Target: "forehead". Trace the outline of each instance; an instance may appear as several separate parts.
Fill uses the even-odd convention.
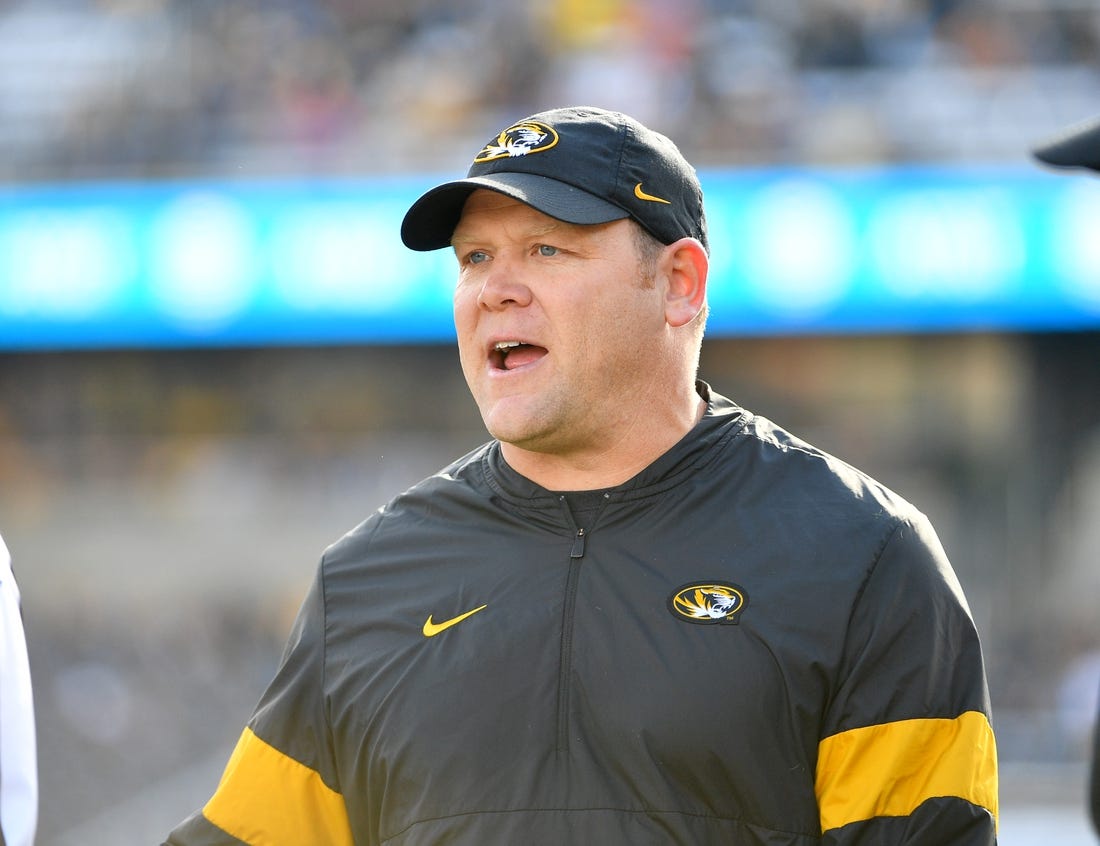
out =
[[[537,226],[548,229],[567,225],[518,200],[498,192],[484,189],[477,189],[471,193],[465,202],[455,229],[456,237],[460,232],[483,224],[492,225],[503,221]]]

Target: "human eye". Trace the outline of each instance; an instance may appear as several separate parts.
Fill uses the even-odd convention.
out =
[[[541,244],[537,246],[537,251],[540,256],[547,257],[551,257],[556,255],[560,252],[558,247],[547,244]]]
[[[485,251],[479,250],[473,250],[465,255],[465,263],[470,264],[479,264],[489,259],[488,255]]]

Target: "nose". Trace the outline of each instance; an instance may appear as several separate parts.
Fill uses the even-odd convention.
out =
[[[521,281],[520,270],[513,261],[509,260],[498,254],[492,261],[492,268],[486,276],[478,294],[477,303],[480,308],[490,311],[496,311],[510,307],[523,307],[531,302],[531,292],[529,287]]]

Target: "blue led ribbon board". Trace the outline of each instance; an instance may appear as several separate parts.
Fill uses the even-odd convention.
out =
[[[437,175],[360,181],[232,183],[198,182],[9,187],[0,191],[0,350],[215,346],[444,343],[453,341],[451,303],[456,264],[451,252],[413,253],[402,246],[397,229],[407,207],[422,191],[445,178]],[[702,171],[712,246],[710,336],[849,333],[1067,330],[1100,327],[1100,179],[1020,168],[908,168],[835,171],[777,170]]]

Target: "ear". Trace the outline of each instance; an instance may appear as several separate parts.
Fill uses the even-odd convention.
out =
[[[697,239],[685,237],[667,246],[660,261],[660,270],[667,282],[665,309],[667,323],[675,328],[692,322],[704,307],[706,300],[706,290],[709,266],[709,259],[705,249]]]

